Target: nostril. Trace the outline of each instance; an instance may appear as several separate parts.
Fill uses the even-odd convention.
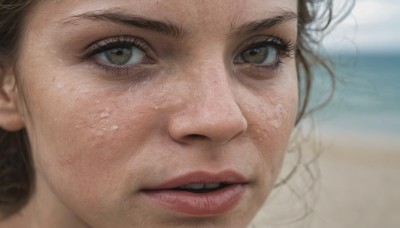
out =
[[[208,137],[200,134],[191,134],[184,137],[186,140],[205,140],[209,139]]]

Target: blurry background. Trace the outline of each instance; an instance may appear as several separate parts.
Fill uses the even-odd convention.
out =
[[[330,33],[320,50],[332,59],[337,79],[336,91],[330,103],[311,117],[302,121],[294,138],[300,141],[301,148],[289,147],[281,177],[283,184],[272,192],[265,209],[260,212],[252,227],[277,227],[346,228],[400,228],[400,0],[355,0],[355,6],[351,14]],[[316,87],[312,95],[314,105],[329,97],[330,85],[326,72],[319,72],[316,78]],[[350,1],[346,0],[334,0],[336,14],[343,13]],[[287,176],[293,166],[297,167],[296,173],[287,183],[283,178]],[[304,157],[298,157],[299,149]],[[315,152],[320,154],[315,161]]]
[[[318,136],[321,140],[322,153],[319,160],[320,174],[319,199],[312,215],[314,220],[311,227],[316,228],[352,228],[356,227],[371,228],[400,228],[400,2],[396,0],[356,0],[356,5],[350,16],[334,30],[325,42],[326,51],[333,57],[338,78],[336,93],[330,104],[323,110],[315,114],[316,124],[318,128]],[[319,96],[323,96],[324,83],[321,79]],[[344,1],[334,0],[339,3]]]

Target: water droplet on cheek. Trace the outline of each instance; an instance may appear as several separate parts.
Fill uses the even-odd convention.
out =
[[[105,110],[100,113],[100,118],[102,119],[106,118],[110,116],[110,112],[109,108],[106,108]]]
[[[286,115],[287,115],[287,111],[285,110],[283,105],[282,104],[278,104],[275,108],[274,110],[273,117],[272,127],[276,129],[280,128],[282,125]]]
[[[100,118],[104,119],[105,118],[109,117],[110,115],[110,113],[106,111],[105,111],[100,114]]]
[[[61,89],[65,86],[60,82],[58,82],[57,85],[57,89]]]
[[[80,88],[79,93],[84,94],[86,94],[90,91],[87,89],[81,89]]]
[[[117,125],[112,125],[110,129],[114,131],[118,130],[119,128],[119,126]]]

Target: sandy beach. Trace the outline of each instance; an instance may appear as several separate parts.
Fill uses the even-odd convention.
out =
[[[396,228],[400,227],[400,136],[356,133],[341,134],[338,132],[329,132],[322,140],[326,149],[320,158],[321,180],[321,184],[318,203],[317,203],[313,217],[314,217],[313,228],[335,228],[339,227],[348,228],[360,227],[367,228]]]
[[[317,185],[309,195],[303,194],[304,201],[310,202],[309,215],[303,220],[299,215],[299,207],[296,212],[288,211],[286,217],[271,215],[294,206],[299,199],[293,198],[293,192],[283,190],[279,194],[273,193],[269,202],[281,197],[279,205],[267,206],[256,219],[252,227],[292,227],[331,228],[353,228],[357,227],[370,228],[400,228],[400,135],[378,134],[356,132],[352,133],[325,129],[317,138],[322,152],[317,160],[319,164]],[[286,218],[287,222],[275,222]],[[296,180],[301,185],[303,180]],[[274,194],[281,195],[276,198]],[[296,221],[296,215],[300,220]],[[290,221],[291,216],[295,219]]]

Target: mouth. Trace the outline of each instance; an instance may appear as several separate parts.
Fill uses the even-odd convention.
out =
[[[223,189],[232,185],[233,184],[225,183],[193,183],[195,184],[190,184],[178,187],[173,189],[173,190],[180,191],[184,191],[188,192],[201,194],[202,193],[209,193]]]
[[[194,172],[170,180],[160,185],[146,188],[141,191],[152,203],[172,211],[179,213],[198,217],[213,216],[226,213],[233,209],[239,202],[245,192],[247,183],[244,177],[234,172],[223,172],[215,174],[204,172]]]

